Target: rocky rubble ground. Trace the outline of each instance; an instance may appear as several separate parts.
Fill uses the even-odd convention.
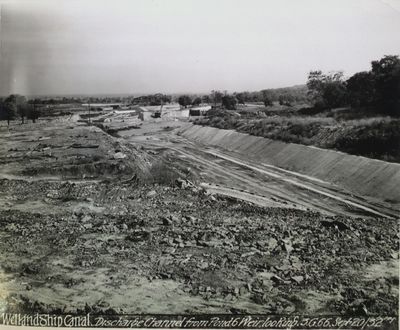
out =
[[[358,314],[395,314],[398,309],[397,297],[398,275],[365,277],[369,268],[383,261],[390,262],[397,260],[398,240],[397,222],[385,219],[375,219],[328,217],[315,212],[273,208],[259,208],[247,203],[211,195],[189,183],[179,179],[174,185],[133,185],[129,182],[35,182],[0,180],[0,190],[11,200],[27,191],[46,206],[42,211],[30,212],[23,209],[0,210],[0,237],[1,265],[3,270],[27,281],[27,288],[44,286],[49,282],[58,282],[71,289],[80,282],[65,275],[51,276],[52,260],[67,257],[74,270],[104,268],[119,269],[129,263],[129,275],[146,277],[150,281],[159,279],[177,281],[186,295],[199,296],[211,304],[216,299],[226,301],[227,312],[238,313],[252,311],[237,307],[243,299],[259,305],[268,313],[306,313],[313,309],[309,296],[310,292],[330,298],[318,307],[322,313]],[[27,300],[22,293],[9,304],[10,309],[31,308],[49,311],[63,308]],[[110,306],[106,308],[116,311],[118,306]],[[102,306],[91,306],[97,311]]]
[[[112,137],[95,127],[88,127],[82,124],[78,125],[66,122],[53,123],[44,122],[33,125],[15,126],[6,131],[0,129],[0,164],[4,173],[27,177],[37,178],[42,176],[66,179],[94,179],[98,177],[129,176],[135,174],[141,178],[148,177],[148,168],[151,161],[151,156],[140,152],[134,147]]]

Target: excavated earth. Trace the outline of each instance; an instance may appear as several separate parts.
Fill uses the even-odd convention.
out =
[[[398,219],[384,210],[381,215],[330,204],[315,192],[312,203],[294,193],[285,200],[282,195],[291,193],[291,182],[265,181],[236,164],[214,159],[226,172],[226,177],[204,157],[199,160],[193,159],[194,154],[180,152],[202,148],[176,135],[175,128],[181,126],[179,122],[153,122],[111,135],[101,129],[71,117],[40,121],[35,124],[0,126],[0,312],[137,313],[229,313],[381,315],[398,315],[398,266],[399,234]],[[251,191],[242,190],[243,180],[255,181]],[[281,194],[274,195],[275,187],[280,187]],[[299,189],[299,195],[307,193],[307,188]],[[260,190],[270,185],[271,190]]]

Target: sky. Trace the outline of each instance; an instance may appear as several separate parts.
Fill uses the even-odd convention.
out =
[[[22,1],[16,0],[0,0],[0,96],[15,93],[27,95],[116,94],[169,93],[203,93],[216,89],[234,91],[250,91],[304,84],[309,71],[319,69],[324,71],[343,70],[346,76],[370,69],[370,62],[386,55],[400,55],[400,0],[184,0],[49,0]]]

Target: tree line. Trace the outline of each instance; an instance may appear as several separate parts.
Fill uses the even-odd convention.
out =
[[[308,91],[308,95],[314,107],[321,110],[349,106],[356,109],[364,109],[395,116],[400,116],[400,61],[399,56],[391,55],[386,55],[382,59],[371,62],[371,68],[369,71],[359,72],[346,79],[341,71],[326,73],[319,71],[310,71],[307,83]]]
[[[8,125],[10,124],[10,121],[15,119],[18,117],[20,118],[22,123],[24,123],[25,119],[31,119],[34,123],[38,119],[40,115],[40,111],[36,104],[35,100],[27,100],[26,97],[18,94],[12,94],[7,97],[3,99],[0,99],[0,120],[6,120]]]
[[[294,103],[304,103],[308,102],[307,93],[307,87],[304,85],[284,88],[270,89],[265,89],[260,91],[248,92],[250,91],[236,92],[230,95],[227,91],[213,90],[209,94],[199,96],[181,95],[177,100],[179,104],[185,108],[190,105],[195,106],[203,103],[206,104],[211,104],[215,106],[219,105],[229,110],[234,110],[238,104],[255,103],[261,103],[266,106],[272,106],[276,101],[281,105],[290,106]]]
[[[281,105],[291,106],[295,103],[309,104],[316,110],[321,111],[341,107],[350,107],[356,109],[363,109],[383,114],[400,116],[400,60],[398,55],[386,55],[382,59],[371,62],[371,70],[357,73],[346,79],[342,71],[324,73],[320,70],[310,71],[306,85],[274,89],[266,89],[254,92],[236,92],[230,95],[225,91],[214,90],[208,95],[192,98],[187,95],[183,95],[178,98],[179,104],[185,107],[205,103],[221,106],[229,110],[235,110],[237,104],[254,103],[263,103],[266,108],[277,102]]]

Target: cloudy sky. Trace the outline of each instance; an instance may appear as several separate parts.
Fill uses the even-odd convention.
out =
[[[16,0],[1,0],[0,94],[19,93],[27,95],[67,94],[208,92],[213,89],[233,91],[257,90],[305,83],[307,74],[311,69],[332,70],[344,70],[346,75],[369,69],[371,60],[378,59],[387,54],[400,54],[400,0],[237,0],[97,0],[93,1],[41,0],[22,1]]]

